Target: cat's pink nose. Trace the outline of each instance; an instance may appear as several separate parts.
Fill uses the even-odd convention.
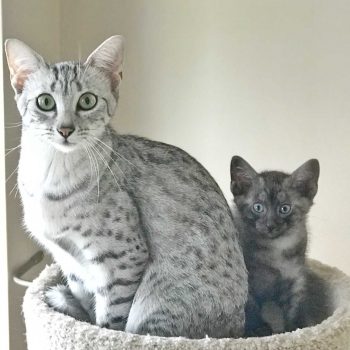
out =
[[[75,131],[75,128],[72,126],[64,126],[57,128],[57,132],[63,137],[66,139]]]

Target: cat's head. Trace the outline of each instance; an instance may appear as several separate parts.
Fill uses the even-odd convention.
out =
[[[275,238],[281,236],[296,224],[304,219],[313,202],[313,199],[317,192],[319,172],[319,163],[316,159],[312,159],[306,162],[291,174],[287,174],[279,171],[266,171],[258,174],[245,160],[238,156],[234,156],[231,161],[231,191],[234,196],[234,201],[241,216],[244,221],[250,228],[250,232],[254,232],[261,238]]]
[[[5,48],[11,79],[11,83],[14,90],[18,109],[22,117],[23,130],[22,132],[39,140],[46,144],[53,145],[58,151],[67,152],[84,147],[102,136],[108,123],[115,112],[118,99],[118,90],[122,75],[123,51],[123,38],[119,36],[112,36],[104,42],[94,51],[90,55],[84,63],[76,62],[65,62],[54,64],[47,64],[43,58],[24,43],[16,39],[10,39],[5,42]]]

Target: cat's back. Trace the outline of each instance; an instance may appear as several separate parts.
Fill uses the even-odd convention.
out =
[[[206,169],[195,159],[186,152],[178,147],[161,142],[155,141],[132,135],[116,135],[115,149],[120,155],[119,164],[123,162],[125,170],[128,175],[127,185],[131,191],[137,191],[137,197],[148,196],[158,200],[161,198],[166,198],[170,201],[175,202],[182,206],[189,206],[194,210],[199,212],[209,208],[201,207],[200,203],[209,205],[211,210],[218,210],[223,212],[219,220],[221,227],[228,225],[232,233],[232,228],[233,222],[229,207],[218,185]],[[223,220],[224,215],[228,220]]]
[[[148,175],[150,171],[155,175],[165,173],[166,170],[173,173],[173,177],[181,176],[181,174],[194,172],[198,173],[196,177],[215,183],[215,182],[205,168],[194,158],[181,148],[162,142],[134,135],[118,135],[113,131],[115,141],[114,146],[116,151],[130,158],[130,160],[139,164],[142,168],[143,176]],[[196,174],[192,174],[194,179]]]

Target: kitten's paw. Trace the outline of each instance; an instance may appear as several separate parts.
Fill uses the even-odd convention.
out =
[[[263,304],[261,308],[261,315],[262,319],[267,323],[272,330],[272,333],[277,334],[285,332],[286,328],[283,311],[280,306],[278,306],[275,302],[271,301],[263,303]]]
[[[48,290],[45,295],[47,304],[52,307],[56,310],[60,312],[68,315],[76,319],[83,321],[90,322],[90,318],[86,311],[82,307],[79,302],[72,294],[68,287],[64,285],[58,285],[54,287],[52,287]]]

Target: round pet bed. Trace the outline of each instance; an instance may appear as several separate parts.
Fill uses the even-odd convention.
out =
[[[309,262],[312,270],[329,282],[333,290],[333,297],[334,311],[332,315],[317,326],[297,330],[293,332],[260,338],[220,339],[207,338],[198,340],[194,340],[183,338],[168,338],[152,336],[143,336],[101,328],[87,323],[78,321],[55,311],[46,304],[44,300],[45,291],[50,287],[58,283],[60,273],[57,265],[47,266],[41,274],[28,289],[24,298],[23,310],[26,325],[28,350],[97,350],[142,349],[164,349],[168,350],[175,349],[215,349],[250,350],[260,349],[269,350],[295,349],[302,350],[329,350],[333,349],[344,350],[350,349],[350,278],[337,269],[312,260]]]

